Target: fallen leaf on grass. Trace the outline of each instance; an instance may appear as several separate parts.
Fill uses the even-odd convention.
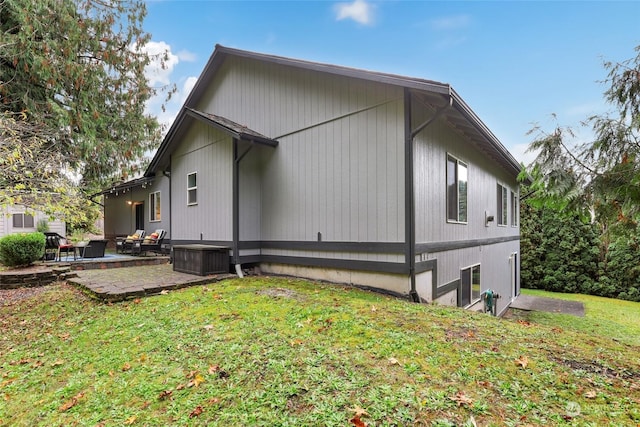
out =
[[[453,396],[448,398],[451,400],[457,403],[459,405],[457,406],[469,405],[473,403],[473,399],[467,396],[466,395],[463,391],[459,391]]]
[[[173,392],[172,390],[165,390],[161,392],[158,397],[159,400],[164,400],[171,397],[171,396]]]
[[[5,401],[9,401],[10,399],[10,395],[7,393],[6,392],[3,396],[3,398]]]
[[[203,328],[206,330],[210,330],[214,328],[214,326],[210,324],[206,325]]]
[[[178,384],[180,385],[176,386],[175,390],[179,391],[180,390],[184,389],[185,387],[185,385],[183,384]]]
[[[193,378],[187,385],[187,387],[199,387],[199,385],[205,381],[204,377],[200,374],[198,372]]]
[[[203,413],[203,409],[202,406],[198,405],[189,415],[190,418],[193,418],[198,416],[202,414]]]
[[[130,425],[134,424],[137,419],[137,416],[133,415],[126,419],[124,422],[125,425]]]
[[[66,402],[62,405],[60,406],[59,411],[64,412],[70,409],[78,403],[79,399],[80,399],[84,396],[84,392],[79,392],[79,393]]]
[[[121,370],[124,372],[128,371],[132,368],[130,364],[129,363],[125,363],[122,367]]]
[[[355,413],[355,416],[358,417],[365,417],[369,415],[366,410],[358,406],[356,406],[352,409]]]
[[[589,391],[584,394],[585,398],[590,398],[590,399],[598,397],[597,396],[597,392],[593,390]]]
[[[15,381],[16,381],[17,378],[11,378],[6,380],[1,383],[0,384],[0,388],[2,388],[11,383]]]
[[[52,367],[54,367],[64,365],[65,362],[62,360],[57,360],[50,365]]]
[[[521,325],[529,327],[530,325],[531,327],[531,323],[530,322],[525,320],[520,319],[516,322],[519,323]]]
[[[169,294],[169,291],[167,290],[163,290],[159,293],[162,295],[166,295]]]
[[[216,397],[212,398],[210,398],[207,402],[208,404],[213,405],[218,404],[220,401],[220,399]]]
[[[362,421],[358,415],[355,415],[350,421],[354,426],[359,427],[366,427],[366,424]]]
[[[524,369],[528,366],[529,361],[527,356],[520,356],[519,358],[514,360],[514,363]]]
[[[378,309],[374,306],[371,306],[371,312],[376,312],[377,310]]]
[[[398,365],[399,363],[399,362],[396,358],[392,357],[391,357],[389,358],[388,359],[388,363],[391,365]]]
[[[220,369],[219,365],[210,365],[208,369],[208,374],[213,374],[219,371]]]
[[[304,341],[299,339],[295,339],[290,342],[290,344],[293,348],[293,346],[298,346],[302,344],[303,344]]]
[[[140,298],[137,298],[133,300],[133,303],[138,304],[142,301],[141,300]]]

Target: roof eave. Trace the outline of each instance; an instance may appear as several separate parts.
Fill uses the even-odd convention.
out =
[[[452,87],[451,89],[451,94],[453,101],[453,107],[481,134],[497,153],[508,165],[517,176],[520,172],[522,168],[521,164],[517,161],[500,141],[493,133],[457,93]]]

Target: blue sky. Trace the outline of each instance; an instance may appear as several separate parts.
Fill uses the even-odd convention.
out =
[[[634,48],[640,44],[640,2],[548,1],[376,1],[372,0],[326,1],[199,1],[166,0],[147,2],[148,13],[144,29],[153,35],[149,50],[168,49],[170,57],[165,70],[149,70],[150,78],[155,87],[174,82],[180,90],[163,114],[156,104],[150,106],[164,123],[170,123],[205,65],[216,44],[265,53],[441,81],[451,84],[455,89],[518,160],[528,161],[532,156],[523,154],[532,137],[525,134],[537,123],[551,131],[555,125],[551,115],[556,113],[558,124],[575,126],[586,117],[612,109],[602,99],[607,74],[603,61],[621,61],[636,56]],[[590,131],[579,131],[579,139],[589,139]]]

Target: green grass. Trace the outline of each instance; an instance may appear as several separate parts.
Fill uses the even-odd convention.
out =
[[[640,347],[640,303],[616,299],[612,299],[589,295],[556,293],[524,289],[523,293],[535,296],[543,296],[583,302],[585,306],[585,319],[576,323],[574,316],[556,316],[545,313],[531,313],[530,318],[536,322],[559,325],[565,324],[569,327],[580,330],[589,334],[605,335],[615,340]]]
[[[367,426],[448,425],[637,425],[640,421],[640,374],[638,304],[586,297],[587,317],[579,318],[560,315],[522,314],[504,320],[453,308],[417,304],[351,288],[283,278],[245,278],[112,305],[96,303],[74,288],[58,284],[36,297],[0,309],[0,426],[128,426],[348,426],[357,414]],[[619,319],[610,307],[618,307],[629,319]]]

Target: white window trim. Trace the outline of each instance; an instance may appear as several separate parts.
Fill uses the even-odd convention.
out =
[[[470,303],[462,308],[468,308],[481,301],[482,289],[482,268],[480,268],[480,272],[479,295],[477,299],[473,299],[473,271],[471,271],[471,280],[470,287],[471,285],[470,294]],[[461,268],[460,269],[460,287],[462,287],[462,272],[468,269],[472,269],[475,267],[481,267],[481,263],[477,263]]]
[[[507,227],[509,224],[509,193],[510,189],[506,186],[500,182],[497,182],[497,185],[501,187],[502,193],[500,200],[496,199],[496,210],[497,208],[496,217],[496,223],[498,227]],[[505,202],[504,197],[505,192],[506,194],[506,203],[503,207],[501,203]],[[498,202],[500,202],[502,209],[498,209]],[[506,212],[506,218],[502,217],[504,212]],[[501,223],[504,218],[505,222]]]
[[[449,158],[455,160],[456,166],[456,197],[457,195],[456,205],[458,206],[458,210],[457,215],[458,219],[456,220],[449,218],[449,199],[448,201],[449,195],[448,188],[446,188],[445,201],[445,214],[447,223],[456,224],[460,224],[467,225],[469,218],[469,190],[468,186],[469,180],[469,164],[451,153],[446,153],[445,174],[445,187],[448,186],[448,166]],[[459,188],[458,167],[462,164],[466,168],[467,172],[467,221],[459,221],[460,215],[459,207],[460,199]]]
[[[149,209],[150,213],[149,222],[161,222],[161,211],[162,207],[161,202],[160,191],[157,191],[149,193]],[[155,211],[157,207],[158,203],[158,200],[160,200],[160,214],[158,218],[155,218]],[[155,196],[157,193],[158,197],[156,198]],[[153,200],[154,198],[153,203],[152,202],[152,198]]]
[[[198,204],[197,189],[198,189],[197,182],[198,177],[197,179],[198,171],[193,171],[195,172],[188,173],[187,176],[187,206],[193,206]],[[193,187],[189,187],[189,178],[192,174],[196,176],[196,185]],[[196,201],[192,203],[189,202],[189,195],[191,190],[195,190],[196,197]]]
[[[519,226],[519,193],[516,191],[511,190],[511,195],[512,193],[511,202],[512,206],[511,219],[511,226],[515,228]]]

